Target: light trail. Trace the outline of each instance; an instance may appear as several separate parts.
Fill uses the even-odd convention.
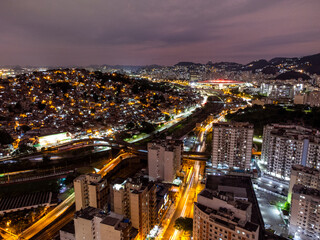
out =
[[[41,231],[63,214],[75,203],[75,194],[73,191],[73,193],[69,195],[66,199],[46,215],[31,226],[22,232],[17,239],[30,239]],[[99,172],[102,176],[104,176],[111,170],[121,161],[128,158],[136,156],[134,154],[126,153],[122,153],[116,158],[111,161],[104,166]]]
[[[70,207],[74,204],[75,200],[75,194],[74,192],[69,196],[68,196],[65,200],[46,215],[43,217],[41,219],[25,230],[20,234],[18,239],[30,239],[38,233],[45,228],[60,216]]]

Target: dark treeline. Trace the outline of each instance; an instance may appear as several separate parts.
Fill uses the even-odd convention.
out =
[[[241,109],[235,113],[231,114],[227,114],[226,119],[229,120],[243,122],[249,122],[255,125],[255,135],[263,135],[263,128],[266,124],[275,123],[280,123],[295,124],[315,128],[320,130],[320,107],[313,107],[313,108],[303,105],[295,105],[288,107],[284,107],[277,105],[268,105],[262,106],[258,105],[254,105],[254,106]]]

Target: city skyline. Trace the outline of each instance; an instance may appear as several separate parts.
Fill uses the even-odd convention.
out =
[[[310,55],[318,52],[320,33],[317,23],[320,19],[317,11],[320,6],[320,1],[269,1],[259,2],[250,0],[228,1],[202,1],[195,3],[191,1],[158,2],[140,1],[134,3],[125,1],[81,1],[76,4],[72,2],[56,1],[48,3],[34,0],[28,2],[20,1],[0,3],[0,18],[3,23],[0,41],[0,49],[2,53],[0,59],[0,65],[45,65],[62,66],[100,64],[147,65],[152,64],[171,65],[181,61],[189,61],[205,63],[209,61],[233,61],[241,63],[245,63],[262,58],[270,59],[277,56],[289,57]]]

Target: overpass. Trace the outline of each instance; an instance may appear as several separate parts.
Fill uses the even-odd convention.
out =
[[[183,160],[202,161],[207,161],[211,156],[211,154],[206,152],[183,152],[182,157],[183,155]]]

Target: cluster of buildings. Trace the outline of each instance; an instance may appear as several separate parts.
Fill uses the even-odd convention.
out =
[[[288,201],[291,205],[289,217],[289,232],[296,239],[308,240],[309,239],[320,239],[320,134],[318,130],[294,125],[269,124],[264,127],[261,159],[267,166],[266,173],[283,180],[290,181],[288,195]],[[252,220],[257,214],[252,215],[252,210],[255,200],[248,201],[248,186],[241,186],[242,180],[234,180],[240,177],[229,172],[229,176],[219,176],[207,175],[206,188],[198,196],[198,200],[195,204],[194,229],[194,239],[263,239],[259,234],[262,225]],[[230,123],[213,124],[212,167],[219,168],[249,170],[250,166],[252,150],[253,126],[247,123]]]
[[[123,179],[118,178],[109,183],[98,174],[93,174],[81,175],[74,180],[76,211],[74,221],[69,224],[60,231],[60,239],[64,240],[83,239],[99,239],[103,240],[130,239],[145,239],[150,233],[153,228],[157,226],[167,211],[173,200],[173,196],[171,192],[172,185],[160,182],[149,181],[149,177],[142,171],[131,178]]]
[[[108,75],[102,77],[96,73],[78,69],[67,69],[63,70],[51,70],[40,72],[30,72],[0,80],[0,98],[4,100],[0,104],[0,127],[5,130],[16,140],[26,143],[33,144],[36,137],[48,134],[46,130],[50,125],[50,133],[69,132],[75,135],[84,134],[97,130],[117,132],[125,130],[128,123],[133,124],[137,130],[142,128],[141,122],[148,122],[154,124],[165,122],[167,115],[171,116],[187,111],[201,103],[202,97],[194,90],[188,86],[176,88],[167,83],[170,91],[166,92],[155,90],[146,89],[140,92],[132,91],[133,86],[137,80],[130,80],[123,77],[123,81],[114,79],[118,76]]]
[[[174,199],[174,194],[171,190],[175,187],[172,183],[181,167],[181,162],[183,145],[181,141],[169,138],[162,140],[156,140],[148,144],[148,151],[149,175],[143,169],[130,178],[125,179],[119,178],[109,182],[99,174],[91,173],[77,177],[74,181],[76,212],[73,223],[69,224],[60,231],[60,239],[64,240],[83,239],[99,239],[104,240],[115,239],[146,239],[159,224],[163,219]]]
[[[304,240],[320,238],[320,227],[319,223],[320,217],[320,175],[319,171],[320,167],[320,134],[318,130],[294,125],[269,124],[264,127],[264,129],[261,159],[267,164],[267,173],[273,176],[289,181],[288,202],[291,203],[289,222],[289,233],[294,236],[294,239],[300,239]]]
[[[181,161],[183,153],[183,143],[179,140],[174,140],[170,138],[158,139],[148,144],[148,173],[142,172],[132,178],[124,179],[117,179],[113,182],[108,184],[96,174],[81,176],[74,180],[76,196],[76,207],[78,211],[74,220],[75,239],[87,238],[88,231],[80,227],[80,222],[92,219],[90,224],[97,224],[89,229],[97,229],[96,233],[92,230],[89,236],[97,236],[105,231],[111,231],[110,236],[123,236],[115,239],[134,239],[133,235],[143,240],[160,223],[173,199],[170,190],[170,186],[181,169]],[[320,136],[317,130],[294,125],[269,124],[265,126],[264,131],[262,150],[262,160],[267,163],[267,173],[291,182],[289,188],[288,201],[291,205],[289,221],[289,232],[297,239],[319,239],[320,233],[320,172],[319,168],[320,152]],[[193,231],[193,239],[199,240],[206,239],[230,239],[234,240],[243,239],[284,239],[265,230],[263,220],[250,178],[244,174],[236,176],[231,172],[226,175],[207,175],[205,188],[197,195],[197,200],[194,204]],[[250,171],[251,166],[253,131],[253,124],[230,122],[213,124],[212,157],[212,166],[216,168]],[[101,237],[100,239],[110,239]]]

